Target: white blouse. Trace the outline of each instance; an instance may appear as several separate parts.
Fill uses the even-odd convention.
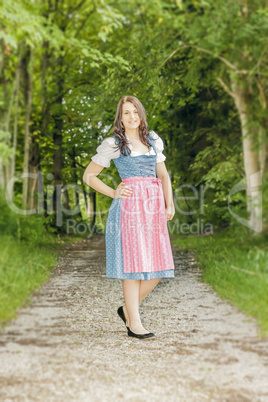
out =
[[[103,140],[101,144],[96,148],[97,154],[93,155],[91,158],[94,162],[104,167],[110,167],[110,160],[119,158],[120,154],[120,150],[114,150],[112,147],[116,145],[115,137],[108,137]],[[156,152],[157,150],[157,156],[156,163],[164,161],[166,157],[162,152],[164,149],[163,141],[152,129],[150,132],[155,142]],[[131,151],[131,156],[148,155],[155,155],[155,151],[151,145],[149,152],[142,154],[136,151],[132,151],[132,145],[130,142],[129,137],[125,134],[129,142],[128,146]]]

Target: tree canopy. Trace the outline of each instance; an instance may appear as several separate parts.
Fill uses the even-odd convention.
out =
[[[0,184],[10,202],[22,209],[38,209],[50,225],[66,231],[66,217],[63,212],[58,222],[56,215],[58,197],[63,208],[76,211],[72,218],[81,221],[88,221],[88,212],[93,208],[92,226],[103,224],[110,200],[90,189],[82,181],[83,173],[103,138],[111,135],[117,102],[124,95],[133,95],[139,98],[147,111],[148,125],[160,135],[164,142],[167,167],[171,176],[176,204],[176,215],[180,222],[193,223],[199,220],[212,224],[215,228],[227,225],[235,220],[257,232],[267,230],[267,67],[268,8],[265,1],[230,1],[130,0],[111,3],[107,0],[41,1],[4,1],[1,15],[0,64],[1,87],[0,102],[1,111],[0,144]],[[112,185],[112,177],[116,177],[115,165],[100,175],[107,184]]]

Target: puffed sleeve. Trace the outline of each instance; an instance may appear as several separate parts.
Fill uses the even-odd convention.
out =
[[[163,141],[162,140],[159,136],[158,134],[153,131],[151,131],[153,139],[154,139],[155,143],[156,150],[157,152],[157,158],[156,163],[165,161],[166,157],[163,153],[164,147]]]
[[[104,167],[110,167],[110,161],[119,157],[120,155],[120,150],[116,150],[116,146],[115,141],[113,137],[109,137],[104,139],[100,145],[96,148],[97,153],[90,158],[96,163]]]

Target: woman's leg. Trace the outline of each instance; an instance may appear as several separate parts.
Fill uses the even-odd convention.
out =
[[[141,280],[140,288],[140,292],[139,303],[152,291],[157,284],[162,278],[157,278],[149,280],[145,281]]]
[[[123,291],[125,302],[124,311],[126,318],[127,322],[127,326],[129,327],[132,332],[139,334],[144,334],[149,332],[143,326],[140,319],[139,308],[140,280],[129,280],[125,279],[127,280],[123,280]]]
[[[156,285],[162,278],[156,278],[148,281],[138,280],[123,280],[123,290],[125,302],[125,306],[123,308],[127,323],[127,325],[133,332],[138,333],[144,333],[146,331],[142,325],[140,318],[139,311],[139,305],[144,298],[151,292]]]

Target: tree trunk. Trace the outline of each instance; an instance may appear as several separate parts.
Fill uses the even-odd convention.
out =
[[[22,64],[24,70],[24,74],[26,79],[25,84],[25,101],[26,105],[25,122],[24,150],[23,173],[24,174],[23,181],[23,193],[22,202],[26,207],[28,200],[28,185],[29,181],[28,179],[29,159],[30,137],[30,126],[29,128],[32,105],[33,89],[33,49],[31,49],[27,45],[25,56],[23,57]]]
[[[40,128],[41,132],[40,134],[45,137],[48,127],[50,120],[50,111],[47,90],[47,70],[49,63],[50,55],[48,50],[49,48],[49,41],[48,43],[47,41],[43,43],[42,55],[41,70],[41,100],[42,108],[41,119]]]
[[[76,185],[78,181],[77,172],[77,168],[76,161],[75,157],[76,157],[75,151],[75,147],[73,147],[72,150],[72,162],[73,174],[72,176],[74,179]],[[80,206],[80,202],[79,195],[78,191],[75,191],[76,203],[76,207],[78,207],[79,212],[78,214],[81,219],[82,217]]]
[[[15,174],[16,158],[17,142],[18,124],[19,102],[20,77],[21,73],[21,51],[19,54],[19,58],[16,73],[15,97],[15,114],[14,118],[13,137],[13,154],[10,161],[10,165],[9,172],[11,180]],[[12,179],[11,185],[10,192],[10,196],[11,200],[13,200],[14,190],[14,181]]]
[[[249,224],[248,227],[259,233],[262,229],[262,203],[260,187],[262,180],[262,175],[258,150],[254,149],[255,142],[253,137],[249,130],[248,104],[249,100],[247,90],[240,84],[238,84],[231,79],[232,92],[239,115],[241,123],[242,137],[244,160],[244,165],[246,177],[247,191],[247,210],[250,214]]]
[[[264,172],[266,167],[267,159],[268,149],[266,141],[267,141],[265,135],[265,131],[264,127],[261,127],[259,133],[259,142],[260,146],[259,157],[259,161],[260,167],[263,171]]]
[[[44,188],[43,199],[44,205],[43,203],[44,207],[44,214],[45,218],[47,218],[49,214],[48,213],[47,195],[47,189]]]
[[[68,189],[66,189],[63,194],[63,205],[66,210],[70,210],[71,206],[70,205],[70,199]]]
[[[85,205],[87,216],[89,216],[90,210],[89,211],[90,203],[90,193],[87,193],[85,186],[85,184],[86,183],[82,182],[82,187],[85,203]]]
[[[92,233],[94,233],[92,232],[97,233],[96,222],[96,205],[97,207],[96,200],[96,193],[94,190],[91,194],[92,205],[93,213],[93,219],[91,223],[91,228],[90,232]],[[93,228],[93,232],[92,230]]]
[[[5,186],[5,179],[4,174],[3,161],[1,157],[0,158],[0,188],[4,188]]]
[[[20,65],[19,67],[20,59],[19,57],[19,59],[16,70],[16,74],[14,84],[8,109],[6,118],[5,131],[10,134],[11,128],[11,123],[12,111],[14,102],[17,92],[19,73]],[[10,158],[6,163],[5,167],[6,175],[6,183],[8,183],[11,177],[11,163]],[[10,136],[6,141],[7,146],[11,149],[11,133]]]
[[[1,37],[0,42],[0,85],[3,85],[4,81],[4,78],[2,77],[4,69],[5,57],[5,46],[4,41]],[[0,188],[4,188],[5,186],[5,177],[3,160],[0,154]],[[1,125],[0,127],[3,128],[4,126],[2,118]],[[1,113],[3,117],[3,110],[1,110]]]
[[[57,103],[53,105],[54,110],[53,115],[54,122],[53,139],[54,146],[53,165],[54,181],[53,204],[53,210],[55,213],[55,221],[52,225],[60,232],[59,226],[62,226],[62,217],[61,200],[62,178],[63,159],[62,152],[62,143],[63,121],[63,113],[62,98],[64,83],[64,59],[62,56],[57,59],[58,72],[56,86],[57,84],[57,92],[59,95],[57,99]]]
[[[29,207],[30,209],[37,208],[37,199],[35,199],[34,194],[35,190],[37,191],[38,172],[40,164],[40,155],[38,143],[33,139],[32,141],[33,141],[32,145],[30,149],[29,167],[29,171],[31,175],[29,179]]]
[[[5,133],[9,136],[4,138],[4,142],[7,148],[11,149],[11,136],[10,131],[12,111],[16,92],[17,86],[17,76],[19,68],[19,61],[17,66],[16,73],[16,78],[15,78],[10,100],[8,98],[8,86],[6,81],[5,78],[3,79],[4,85],[4,104],[8,103],[8,107],[7,110],[4,110],[3,117],[4,121],[3,126]],[[2,159],[2,167],[4,178],[3,185],[7,184],[9,182],[11,175],[11,170],[10,161],[7,157],[7,160],[3,161]],[[3,57],[3,64],[2,68],[4,68],[4,63],[5,59]]]
[[[4,75],[5,64],[6,46],[4,41],[1,37],[0,42],[0,47],[1,45],[0,52],[0,84],[3,88],[4,97],[3,101],[3,107],[0,106],[0,116],[1,122],[0,129],[4,131],[5,131],[5,125],[6,105],[8,100],[7,93],[7,86],[6,79]],[[0,188],[5,188],[6,181],[5,178],[4,161],[1,155],[0,156]]]

